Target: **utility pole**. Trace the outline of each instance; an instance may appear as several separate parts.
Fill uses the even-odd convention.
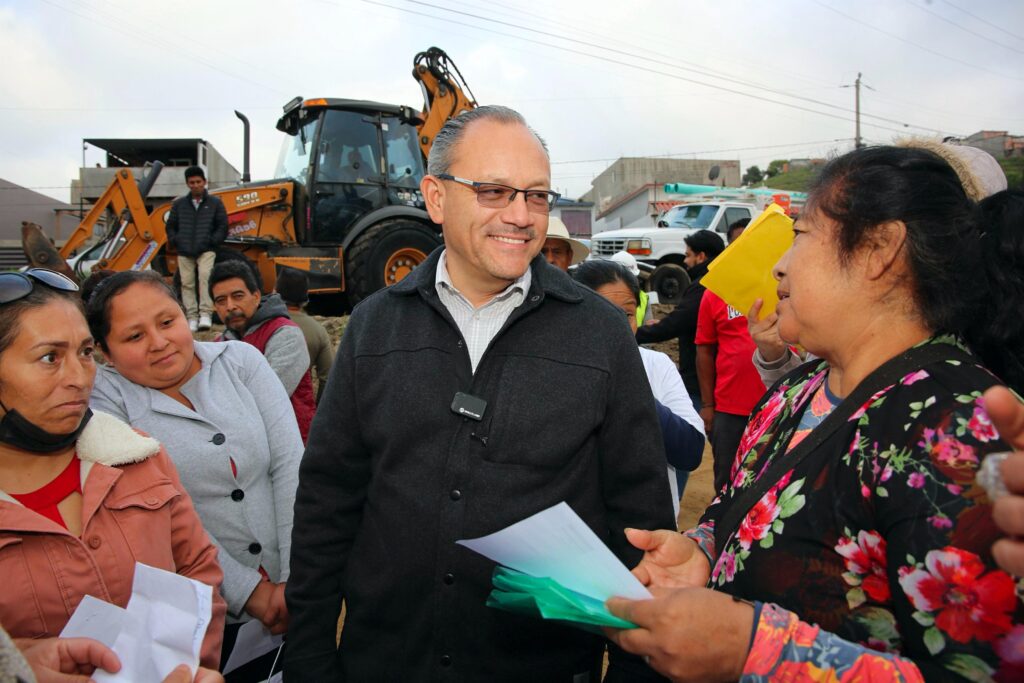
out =
[[[859,149],[864,147],[864,145],[861,134],[860,94],[862,85],[866,89],[875,90],[869,85],[862,83],[862,74],[858,72],[854,85],[842,85],[839,87],[846,88],[854,87],[855,91],[855,149]]]
[[[855,149],[859,149],[863,147],[860,124],[860,102],[861,72],[858,72],[855,84]]]

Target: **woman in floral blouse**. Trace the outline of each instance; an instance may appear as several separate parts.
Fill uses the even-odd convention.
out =
[[[922,149],[879,147],[854,151],[827,164],[795,229],[794,247],[777,263],[779,334],[821,358],[790,373],[768,391],[752,414],[727,483],[694,529],[684,533],[629,531],[630,541],[647,552],[634,573],[651,588],[657,599],[638,602],[613,599],[609,609],[640,627],[608,634],[627,650],[641,654],[660,672],[680,681],[1020,681],[1024,679],[1024,586],[994,564],[990,546],[1000,535],[991,519],[991,503],[974,478],[980,461],[989,453],[1007,450],[984,409],[982,393],[1000,381],[958,342],[969,330],[972,343],[984,337],[983,297],[995,295],[971,278],[1000,257],[984,251],[970,186],[940,156]],[[923,360],[881,380],[908,350]],[[737,500],[755,486],[764,493],[746,504]],[[839,408],[860,384],[864,398]],[[847,416],[816,431],[833,412]],[[735,530],[722,520],[735,517]]]

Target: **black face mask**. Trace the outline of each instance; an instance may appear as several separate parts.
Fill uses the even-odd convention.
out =
[[[63,450],[75,444],[78,438],[92,416],[92,411],[88,408],[77,428],[73,432],[66,434],[53,434],[30,422],[14,409],[9,409],[0,421],[0,442],[10,446],[34,453],[51,453]]]

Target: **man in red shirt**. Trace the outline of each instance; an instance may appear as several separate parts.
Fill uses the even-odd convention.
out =
[[[752,361],[756,346],[749,333],[745,316],[710,291],[705,291],[700,304],[695,338],[697,371],[702,405],[700,412],[713,453],[715,491],[720,491],[728,479],[744,429],[752,410],[766,389]],[[740,234],[745,226],[735,224],[729,227],[730,243]]]

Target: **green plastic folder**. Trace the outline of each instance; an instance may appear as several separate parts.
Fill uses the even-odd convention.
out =
[[[523,615],[563,622],[590,632],[601,633],[600,627],[611,627],[623,629],[637,628],[635,624],[612,615],[605,607],[603,601],[568,589],[551,578],[531,576],[499,565],[495,569],[492,577],[493,589],[486,602],[487,606]]]

